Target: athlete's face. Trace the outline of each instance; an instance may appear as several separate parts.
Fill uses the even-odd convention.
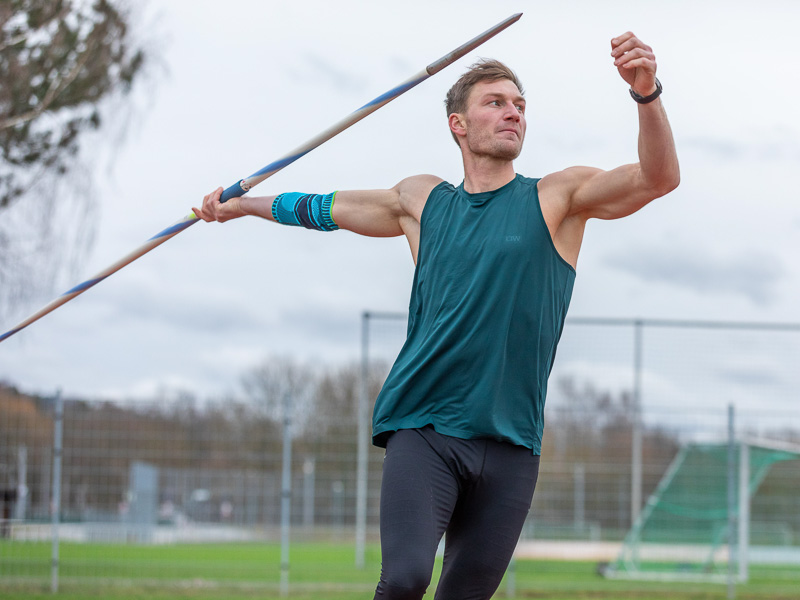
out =
[[[506,160],[513,160],[520,154],[526,130],[525,109],[525,101],[515,84],[507,79],[493,81],[478,82],[471,90],[464,119],[466,127],[466,140],[469,150],[475,155],[483,155]]]

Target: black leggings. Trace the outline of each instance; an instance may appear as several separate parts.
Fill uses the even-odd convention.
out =
[[[375,600],[421,599],[430,583],[437,549],[441,536],[446,532],[443,568],[435,596],[435,600],[488,600],[499,586],[517,543],[524,522],[529,510],[538,475],[539,457],[532,454],[530,449],[492,440],[464,440],[438,434],[430,426],[423,429],[398,431],[388,440],[383,469],[380,519],[382,555],[382,572],[375,596]]]

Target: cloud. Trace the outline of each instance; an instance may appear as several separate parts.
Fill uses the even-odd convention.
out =
[[[748,150],[747,145],[731,139],[707,136],[705,137],[693,137],[680,140],[679,145],[682,149],[689,150],[693,150],[711,157],[724,160],[737,160],[743,157]]]
[[[299,64],[287,69],[286,75],[296,81],[305,84],[313,81],[316,88],[330,88],[345,93],[362,93],[368,81],[364,76],[356,75],[351,71],[332,61],[322,53],[308,50],[300,58]]]
[[[185,333],[192,330],[202,330],[206,335],[250,331],[257,326],[263,326],[267,319],[265,313],[259,313],[238,290],[213,285],[202,277],[195,277],[192,283],[185,281],[170,281],[168,275],[159,272],[149,277],[141,276],[122,278],[105,286],[102,292],[87,296],[86,301],[92,305],[97,327],[113,323],[116,328],[121,323],[130,323],[140,332],[148,328],[157,328],[167,331]]]
[[[753,365],[747,365],[731,369],[721,369],[718,374],[721,378],[733,383],[745,386],[758,388],[769,387],[776,387],[783,382],[783,378],[771,368],[765,368]]]
[[[756,139],[740,136],[736,138],[707,135],[689,137],[678,140],[678,145],[681,150],[699,152],[710,158],[727,161],[750,160],[769,162],[796,161],[800,160],[800,135],[791,128],[783,128],[759,131]]]
[[[691,254],[672,249],[640,247],[635,253],[619,252],[606,257],[605,264],[649,283],[662,283],[703,294],[732,294],[742,296],[759,305],[768,304],[775,300],[775,288],[786,274],[780,259],[757,252],[749,252],[725,256],[716,256],[699,248]]]

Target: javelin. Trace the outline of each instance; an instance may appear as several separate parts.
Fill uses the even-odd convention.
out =
[[[332,138],[362,119],[459,59],[514,23],[521,17],[523,13],[516,13],[432,63],[424,69],[404,82],[374,99],[285,156],[269,164],[250,176],[241,180],[224,190],[219,201],[224,202],[232,198],[241,196],[253,187]],[[72,288],[12,329],[0,335],[0,343],[77,296],[200,220],[193,212],[182,220],[152,237],[144,244],[93,277]]]

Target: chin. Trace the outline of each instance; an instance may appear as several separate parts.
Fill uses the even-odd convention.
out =
[[[516,159],[520,155],[521,151],[521,146],[516,146],[512,147],[505,147],[497,148],[492,154],[493,157],[502,160],[506,160],[511,161]]]
[[[501,160],[510,161],[515,159],[520,155],[522,148],[522,144],[512,142],[509,140],[504,143],[497,143],[497,140],[493,143],[475,144],[470,144],[469,148],[472,153],[478,156],[483,156]]]

